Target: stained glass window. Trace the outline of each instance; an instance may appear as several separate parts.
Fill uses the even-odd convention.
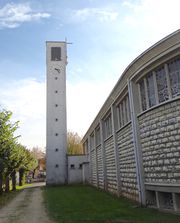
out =
[[[127,116],[126,109],[126,105],[125,98],[122,102],[123,110],[123,124],[125,125],[127,121]]]
[[[121,102],[119,105],[120,110],[120,114],[121,124],[120,126],[121,128],[124,124],[123,117],[123,107]]]
[[[178,59],[177,59],[173,61],[168,64],[169,74],[170,83],[172,95],[172,97],[175,97],[180,95],[180,58]]]
[[[157,70],[156,71],[156,75],[157,87],[158,91],[159,103],[163,102],[169,99],[168,90],[167,81],[164,67],[161,68]]]
[[[120,128],[130,121],[130,112],[129,99],[128,94],[117,106],[117,111],[118,123],[118,127]]]
[[[121,114],[122,126],[125,124],[124,116],[125,114],[124,115],[123,103],[121,101],[120,108]]]
[[[152,106],[156,105],[155,90],[154,85],[153,74],[151,73],[149,73],[146,78],[147,84],[147,91],[148,95],[149,107],[153,107]]]
[[[142,109],[144,112],[147,108],[146,99],[145,87],[144,83],[144,79],[143,79],[139,82],[140,89],[140,93],[141,101]]]
[[[126,103],[128,116],[128,121],[132,120],[131,119],[130,105],[129,98],[129,94],[126,98]]]
[[[104,134],[105,138],[110,137],[108,136],[112,135],[112,121],[111,114],[109,114],[109,115],[104,121]]]
[[[83,150],[84,154],[88,154],[89,152],[88,141],[87,139],[83,145]]]
[[[94,132],[92,135],[91,133],[90,140],[90,145],[92,151],[95,147],[94,136]]]
[[[126,118],[126,122],[130,121],[129,120],[129,112],[128,108],[129,110],[128,105],[128,96],[126,96],[124,100],[125,100],[125,106]]]
[[[117,106],[116,109],[117,123],[116,129],[120,128],[120,120],[121,122],[120,117],[120,113],[119,106]]]
[[[100,127],[98,126],[95,131],[96,137],[96,145],[99,145],[101,142]]]
[[[121,113],[120,104],[117,106],[117,111],[118,123],[118,127],[119,129],[122,125],[122,117]]]
[[[163,65],[158,69],[156,69],[156,70],[146,74],[144,78],[140,80],[139,84],[140,94],[140,99],[142,110],[143,111],[157,104],[157,98],[159,99],[158,103],[161,103],[170,99],[171,99],[171,94],[173,98],[180,96],[180,58],[176,58],[176,59],[170,61]]]

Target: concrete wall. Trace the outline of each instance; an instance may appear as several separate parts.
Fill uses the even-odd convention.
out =
[[[128,198],[138,201],[138,190],[137,183],[136,170],[135,157],[133,143],[132,130],[132,126],[130,122],[128,125],[127,125],[119,131],[118,130],[117,137],[117,143],[119,155],[119,170],[121,178],[121,191],[122,195]]]
[[[107,190],[112,193],[117,194],[117,175],[116,177],[117,172],[116,171],[115,158],[114,145],[113,138],[111,135],[111,137],[105,140],[104,145],[105,155],[106,173],[106,178]]]
[[[68,155],[68,183],[71,184],[86,183],[88,182],[89,178],[89,173],[88,159],[86,155]]]
[[[174,184],[180,183],[180,100],[175,100],[175,101],[167,103],[151,110],[146,113],[139,116],[140,133],[142,148],[145,183],[160,183],[164,184],[171,183],[169,184],[176,183]]]
[[[46,181],[47,185],[55,184],[55,185],[67,183],[67,160],[66,155],[67,145],[66,112],[66,61],[67,63],[66,42],[47,42],[46,49],[47,76],[47,122],[46,135],[47,133],[46,140],[46,174],[47,172]],[[61,47],[61,60],[57,61],[51,61],[51,47]]]
[[[91,173],[91,180],[93,185],[96,186],[97,186],[98,182],[97,175],[98,174],[97,169],[97,162],[96,149],[93,149],[91,152],[91,164],[92,162],[91,168],[92,166]]]
[[[104,178],[103,163],[103,157],[101,144],[99,147],[98,145],[96,149],[97,151],[97,169],[98,173],[97,171],[98,179],[98,187],[102,189],[104,189]]]

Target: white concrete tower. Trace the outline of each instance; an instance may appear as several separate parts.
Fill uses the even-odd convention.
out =
[[[67,149],[67,138],[66,115],[66,71],[67,57],[66,42],[61,42],[47,41],[46,44],[47,81],[47,130],[46,141],[46,154],[47,158],[46,163],[46,181],[47,185],[56,185],[63,184],[67,183],[67,155],[66,157]]]

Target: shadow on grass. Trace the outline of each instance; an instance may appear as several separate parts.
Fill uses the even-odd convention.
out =
[[[118,198],[109,194],[105,192],[89,186],[75,185],[77,186],[71,186],[49,187],[44,188],[44,192],[45,204],[50,217],[52,217],[59,223],[180,223],[180,216],[175,215],[167,213],[162,213],[156,210],[152,209],[138,207],[135,203],[131,202],[124,198]]]

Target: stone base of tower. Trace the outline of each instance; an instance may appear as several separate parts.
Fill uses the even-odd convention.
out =
[[[67,168],[64,168],[64,166],[55,167],[50,165],[46,167],[47,171],[46,172],[46,185],[62,185],[67,184]]]
[[[58,154],[56,155],[53,150],[51,152],[50,148],[48,151],[47,149],[46,170],[46,185],[62,185],[67,184],[67,178],[68,180],[67,171],[67,158],[66,153],[65,153],[61,151],[62,156],[58,156]]]

